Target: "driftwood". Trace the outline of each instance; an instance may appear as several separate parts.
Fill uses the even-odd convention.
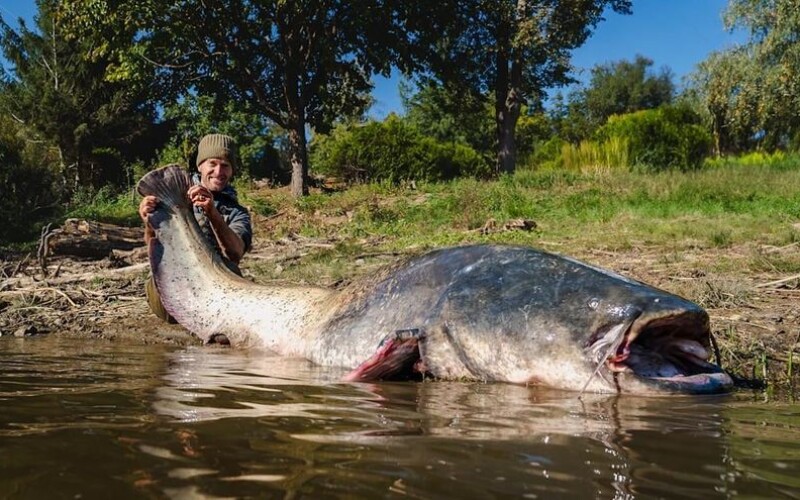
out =
[[[795,275],[791,276],[779,280],[773,281],[767,283],[763,283],[755,285],[755,288],[774,287],[781,288],[777,285],[785,285],[785,284],[796,280],[800,280],[800,274]]]
[[[123,279],[128,277],[129,275],[142,274],[149,269],[149,262],[135,264],[125,267],[103,270],[98,270],[84,273],[67,275],[62,277],[58,277],[45,279],[26,276],[6,279],[0,282],[0,298],[6,289],[15,289],[23,287],[56,286],[84,282],[88,282],[99,279]]]
[[[135,228],[124,227],[98,222],[74,219],[68,219],[61,228],[50,231],[43,242],[44,248],[44,258],[48,255],[66,255],[79,257],[100,259],[110,256],[113,250],[123,250],[127,251],[144,245],[143,229],[139,227]]]

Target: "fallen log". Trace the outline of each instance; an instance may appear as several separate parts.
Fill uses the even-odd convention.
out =
[[[144,245],[143,237],[143,227],[126,227],[92,221],[73,219],[67,219],[62,227],[50,232],[46,237],[46,253],[50,255],[66,255],[85,258],[99,259],[107,257],[115,250],[129,251]]]

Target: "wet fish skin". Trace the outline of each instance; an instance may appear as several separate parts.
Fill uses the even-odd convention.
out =
[[[262,346],[284,355],[301,356],[320,364],[354,369],[375,354],[380,344],[399,330],[418,331],[421,365],[428,374],[438,378],[535,383],[580,391],[590,379],[588,391],[678,392],[716,392],[728,389],[728,382],[713,375],[705,382],[663,383],[601,369],[598,377],[593,375],[599,363],[589,353],[603,336],[624,335],[629,339],[652,336],[685,336],[708,348],[710,331],[707,313],[694,303],[631,279],[567,258],[525,247],[480,245],[441,249],[410,260],[339,292],[317,287],[262,286],[230,273],[202,236],[185,195],[189,179],[179,167],[167,167],[146,175],[137,186],[141,195],[154,194],[162,201],[150,220],[158,235],[150,247],[151,266],[166,309],[184,326],[204,340],[217,333],[224,333],[234,346]]]
[[[400,327],[422,328],[427,334],[420,347],[426,367],[433,376],[451,379],[461,378],[541,384],[578,390],[591,375],[594,366],[587,361],[585,349],[597,334],[617,325],[632,325],[637,321],[677,316],[697,330],[696,335],[708,342],[709,323],[707,312],[692,302],[625,277],[566,258],[525,247],[478,245],[437,250],[412,260],[345,307],[326,324],[310,357],[318,363],[353,366],[368,356],[386,333]],[[600,379],[589,389],[598,390],[609,389],[607,382]]]

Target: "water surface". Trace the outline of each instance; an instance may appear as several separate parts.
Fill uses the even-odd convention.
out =
[[[44,338],[0,338],[0,494],[4,498],[439,498],[669,498],[800,498],[800,405],[747,392],[728,396],[652,398],[578,394],[517,385],[450,382],[347,384],[337,382],[343,371],[313,366],[305,361],[221,348],[173,348]]]

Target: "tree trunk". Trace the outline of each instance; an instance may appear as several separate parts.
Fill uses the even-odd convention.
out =
[[[292,196],[297,197],[308,195],[308,162],[306,136],[304,124],[300,120],[300,123],[294,125],[289,131],[289,155],[292,168],[291,189]]]
[[[721,135],[722,133],[720,125],[721,121],[717,116],[712,114],[712,129],[714,144],[714,153],[715,157],[719,158],[722,154],[721,141]]]
[[[498,151],[496,170],[498,174],[511,174],[515,171],[516,163],[516,154],[515,131],[517,122],[520,115],[523,98],[520,91],[521,81],[521,63],[512,57],[513,49],[511,45],[509,30],[501,30],[498,34],[498,39],[500,43],[496,61],[498,70],[495,93],[496,129],[497,129]]]
[[[503,111],[498,115],[499,117],[497,125],[498,129],[498,150],[497,169],[498,173],[504,173],[511,174],[515,171],[517,154],[515,138],[515,131],[516,125],[520,112],[520,108],[519,104],[513,104],[513,91],[508,93],[507,99],[503,106]]]

